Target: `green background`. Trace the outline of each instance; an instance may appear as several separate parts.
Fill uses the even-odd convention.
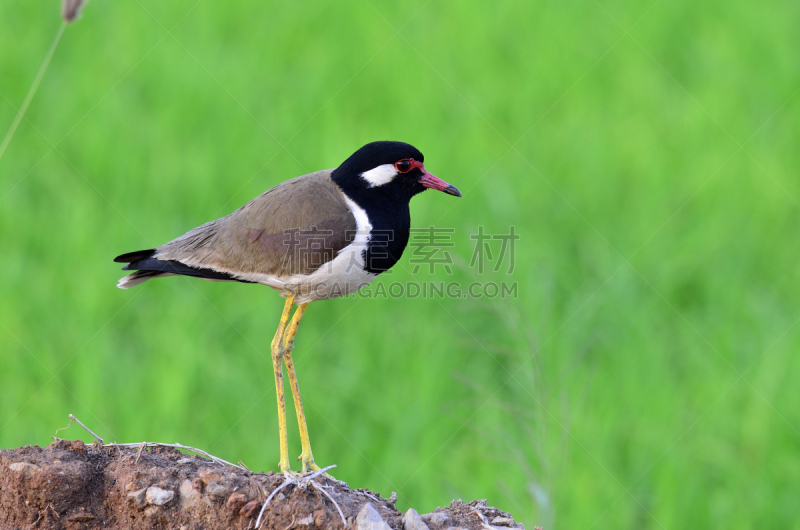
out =
[[[63,36],[37,95],[0,165],[0,447],[46,443],[72,412],[110,442],[177,441],[259,470],[277,468],[277,410],[268,349],[283,302],[265,287],[170,278],[125,291],[114,288],[122,274],[111,260],[117,254],[161,244],[202,223],[228,213],[285,178],[337,165],[363,143],[380,139],[407,140],[425,153],[427,168],[465,192],[462,200],[429,191],[412,201],[412,225],[452,228],[454,272],[412,272],[410,251],[383,281],[518,282],[518,299],[341,299],[311,304],[298,336],[295,355],[317,463],[339,465],[334,474],[353,485],[399,495],[398,508],[426,512],[455,498],[486,498],[532,528],[800,528],[800,422],[798,274],[800,63],[799,3],[793,2],[483,2],[215,2],[203,0],[113,2],[94,0]],[[55,0],[0,4],[0,134],[8,129],[60,25]],[[507,233],[512,224],[518,233],[514,272],[471,269],[472,235],[483,225],[489,234]],[[289,406],[291,455],[299,454],[297,428]],[[65,436],[90,438],[75,426]]]

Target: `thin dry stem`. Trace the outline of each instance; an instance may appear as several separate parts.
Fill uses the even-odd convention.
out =
[[[103,439],[98,436],[72,414],[69,414],[70,422],[66,427],[58,429],[55,434],[70,427],[73,421],[76,422],[93,436],[102,445],[109,447],[139,447],[139,452],[136,459],[137,464],[142,452],[146,447],[155,447],[155,446],[176,448],[186,450],[206,457],[219,464],[237,468],[244,471],[251,471],[243,465],[237,465],[215,456],[207,452],[193,447],[187,446],[177,443],[171,444],[154,442],[118,443],[104,444]],[[62,440],[53,435],[53,440]]]
[[[327,491],[315,482],[311,482],[311,485],[320,491],[324,494],[329,498],[336,508],[346,528],[348,526],[347,522],[339,505]]]
[[[0,159],[1,159],[15,133],[16,130],[22,120],[29,105],[34,96],[49,65],[58,44],[63,34],[67,24],[63,22],[60,26],[34,81],[16,115],[0,146]]]
[[[70,420],[74,420],[76,422],[88,432],[103,446],[104,442],[102,438],[97,435],[92,431],[76,417],[72,414],[69,414]]]
[[[69,414],[70,422],[66,427],[58,429],[54,434],[56,434],[62,430],[66,430],[72,425],[73,421],[75,421],[95,438],[95,440],[100,442],[101,446],[104,444],[103,439],[98,436],[72,414]],[[52,439],[58,439],[54,435]]]
[[[269,496],[262,507],[256,522],[255,528],[259,528],[263,515],[267,506],[274,496],[282,489],[295,482],[291,479],[287,477],[287,480],[280,486],[273,491]]]
[[[237,465],[215,456],[205,451],[193,447],[187,446],[177,443],[172,444],[166,443],[150,442],[133,443],[114,443],[108,444],[105,446],[130,447],[141,447],[142,449],[145,447],[168,447],[182,449],[196,453],[206,457],[219,464],[237,468],[244,471],[250,471],[244,467]]]

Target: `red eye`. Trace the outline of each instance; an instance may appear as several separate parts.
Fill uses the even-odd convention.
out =
[[[402,159],[404,160],[397,161],[394,165],[398,172],[402,173],[406,173],[410,171],[413,167],[413,159]]]

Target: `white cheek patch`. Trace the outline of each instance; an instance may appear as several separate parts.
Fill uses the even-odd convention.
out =
[[[374,187],[384,185],[392,181],[396,177],[398,173],[393,164],[383,164],[361,174],[360,176],[367,181],[370,187]]]

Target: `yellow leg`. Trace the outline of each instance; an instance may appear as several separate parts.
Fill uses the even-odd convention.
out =
[[[279,463],[280,471],[284,473],[290,473],[290,469],[288,451],[288,442],[283,379],[282,360],[284,353],[283,335],[287,324],[294,299],[293,295],[288,295],[286,301],[278,329],[274,338],[271,344],[271,351],[276,387],[278,410],[280,445],[280,461]]]
[[[307,303],[298,306],[286,331],[283,341],[285,354],[284,358],[293,396],[298,422],[301,440],[302,451],[299,459],[302,463],[302,471],[306,472],[310,470],[317,472],[320,468],[315,464],[310,444],[308,432],[297,378],[292,358],[292,351],[294,343],[294,339],[300,322],[306,309],[308,304]]]

